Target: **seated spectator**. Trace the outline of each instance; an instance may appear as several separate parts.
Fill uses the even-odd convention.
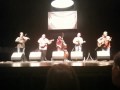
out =
[[[114,59],[114,63],[112,69],[112,80],[113,84],[119,88],[120,88],[120,52],[119,52],[115,55]]]
[[[72,67],[65,64],[57,64],[53,65],[48,71],[47,78],[46,86],[45,90],[80,90],[79,87],[79,81],[75,72]]]

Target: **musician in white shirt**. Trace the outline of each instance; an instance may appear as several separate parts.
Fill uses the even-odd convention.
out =
[[[20,53],[18,52],[23,52],[25,55],[25,45],[26,41],[30,39],[30,38],[25,36],[28,34],[23,35],[25,34],[22,32],[20,32],[20,36],[16,38],[15,42],[17,42],[17,52]]]
[[[112,38],[109,36],[108,37],[108,32],[106,31],[104,31],[102,36],[99,38],[97,40],[98,44],[97,42],[98,48],[99,46],[102,50],[103,51],[109,51],[110,53],[110,46],[111,48],[110,42]]]
[[[73,44],[75,44],[75,51],[82,51],[82,44],[85,43],[85,42],[81,36],[81,33],[77,33],[77,35],[73,40]]]
[[[41,39],[40,37],[38,41],[39,45],[39,49],[41,52],[41,60],[46,60],[46,55],[48,44],[49,44],[53,43],[51,42],[55,40],[51,40],[47,39],[45,34],[42,34]]]

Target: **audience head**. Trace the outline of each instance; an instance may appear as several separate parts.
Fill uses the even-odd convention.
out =
[[[114,57],[114,63],[112,69],[112,78],[113,84],[117,86],[118,87],[120,87],[120,52],[118,52]]]
[[[46,86],[46,90],[79,90],[79,82],[75,72],[72,67],[65,64],[57,64],[53,65],[48,71],[47,80]]]

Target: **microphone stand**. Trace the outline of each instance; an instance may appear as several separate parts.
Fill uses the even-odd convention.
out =
[[[87,56],[86,60],[93,60],[93,59],[90,54],[90,52],[88,52],[88,56]]]

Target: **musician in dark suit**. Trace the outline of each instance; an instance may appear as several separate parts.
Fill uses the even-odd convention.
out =
[[[51,42],[55,40],[52,39],[52,40],[47,39],[45,34],[41,34],[43,35],[39,38],[38,42],[39,44],[39,49],[41,52],[41,60],[46,60],[46,55],[48,44],[49,44],[53,43]]]
[[[102,50],[103,51],[109,51],[110,53],[110,46],[111,48],[110,42],[112,38],[109,36],[108,37],[108,32],[106,31],[104,31],[102,36],[99,38],[97,40],[98,44],[97,42],[98,48],[99,46]]]
[[[25,33],[25,36],[23,32],[20,32],[20,36],[16,38],[15,42],[17,42],[17,52],[20,53],[18,52],[23,52],[25,55],[25,45],[26,41],[30,39],[28,36],[27,38]]]
[[[81,36],[81,33],[77,33],[77,35],[78,36],[74,37],[73,42],[74,45],[75,43],[75,51],[82,51],[82,44],[86,42],[86,40],[85,42]]]

